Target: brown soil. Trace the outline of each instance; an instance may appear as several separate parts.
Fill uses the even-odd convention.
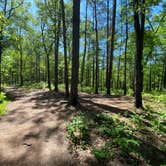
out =
[[[20,90],[13,88],[7,88],[6,90],[9,95],[13,100],[8,106],[8,113],[4,116],[0,117],[0,166],[68,166],[73,165],[75,166],[80,165],[85,166],[98,164],[88,149],[88,151],[80,151],[79,154],[74,154],[70,152],[70,147],[68,139],[66,137],[66,126],[72,117],[78,113],[78,110],[95,111],[100,111],[109,112],[113,114],[119,114],[126,119],[133,114],[133,98],[129,97],[124,97],[116,96],[112,97],[97,95],[80,94],[80,103],[82,104],[75,108],[69,105],[68,101],[64,99],[64,94],[57,94],[54,92],[49,92],[46,90],[40,90],[26,91]],[[124,165],[118,162],[120,161],[112,161],[110,165]]]

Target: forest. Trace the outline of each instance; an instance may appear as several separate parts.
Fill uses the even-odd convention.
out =
[[[0,166],[119,166],[166,166],[166,0],[0,0]]]

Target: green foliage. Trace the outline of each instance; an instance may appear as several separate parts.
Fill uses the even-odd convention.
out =
[[[111,125],[116,121],[118,120],[105,113],[101,113],[99,115],[98,113],[95,117],[95,120],[97,124],[102,125],[109,126]]]
[[[93,92],[93,88],[89,86],[85,86],[82,88],[82,92],[90,93]],[[80,87],[80,89],[81,89],[81,88]]]
[[[100,161],[107,160],[109,159],[111,155],[110,150],[107,146],[105,146],[101,148],[94,148],[92,149],[92,153],[96,158],[97,159]]]
[[[143,115],[134,114],[131,119],[131,123],[132,122],[137,125],[138,128],[140,129],[144,127],[143,120],[142,122]]]
[[[128,125],[124,122],[120,122],[117,118],[113,117],[112,117],[109,115],[105,113],[100,113],[102,114],[97,114],[96,118],[97,128],[98,131],[106,136],[111,137],[119,137],[126,136],[131,134],[131,130],[129,130],[129,128],[125,127]]]
[[[113,140],[113,144],[114,144],[118,145],[121,151],[121,152],[124,156],[128,155],[132,152],[133,152],[137,151],[137,147],[138,148],[140,144],[138,143],[140,142],[133,138],[119,137],[121,138],[116,138]]]
[[[87,142],[88,136],[89,138],[88,131],[88,127],[85,117],[83,115],[79,115],[79,116],[74,117],[72,121],[68,124],[67,129],[68,134],[67,136],[75,145],[80,144],[86,144]]]
[[[5,99],[6,101],[6,94],[4,92],[0,92],[0,103],[4,102]]]
[[[6,94],[4,92],[0,92],[0,115],[3,115],[6,111],[6,107],[9,102],[7,99]]]
[[[160,166],[166,166],[166,160],[164,160]]]
[[[42,89],[46,88],[46,83],[44,82],[39,82],[41,83],[28,84],[21,87],[21,89],[27,89],[25,90],[36,89]]]
[[[129,96],[133,96],[134,92],[133,89],[129,89],[128,88],[127,93]]]
[[[131,152],[135,152],[139,146],[139,141],[137,141],[133,135],[132,127],[128,124],[122,121],[122,122],[117,119],[117,118],[109,116],[109,115],[105,113],[97,114],[97,115],[95,119],[97,123],[97,131],[103,135],[104,136],[106,136],[112,138],[112,140],[108,146],[110,149],[112,145],[113,146],[118,147],[121,151],[121,152],[125,157],[125,155],[129,155]],[[97,150],[96,153],[93,154],[98,157],[99,157],[103,155],[107,155],[103,152],[105,152],[105,149],[100,149],[102,150]],[[107,152],[108,154],[108,151]]]

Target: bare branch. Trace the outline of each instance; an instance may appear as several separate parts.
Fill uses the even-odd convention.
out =
[[[7,18],[8,19],[12,16],[12,12],[16,9],[20,7],[24,2],[24,0],[23,0],[16,6],[12,6],[12,3],[11,6],[10,11],[9,9],[6,13],[8,12],[9,14]]]

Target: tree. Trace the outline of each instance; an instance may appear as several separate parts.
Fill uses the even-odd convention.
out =
[[[72,105],[76,105],[78,102],[78,80],[79,64],[79,39],[80,33],[79,35],[80,25],[80,0],[73,0],[73,37],[72,41],[73,39],[72,48],[72,70],[71,87],[71,103]]]
[[[41,30],[42,38],[43,46],[46,56],[47,71],[47,81],[49,90],[51,90],[51,85],[50,70],[50,58],[49,58],[52,48],[53,42],[49,43],[49,46],[46,45],[46,40],[44,32],[45,30],[45,24],[41,19]]]
[[[84,77],[84,70],[85,64],[85,60],[87,49],[87,27],[88,19],[87,21],[88,17],[88,12],[87,14],[88,10],[88,0],[86,0],[86,10],[85,23],[84,38],[85,42],[84,40],[84,50],[82,62],[81,71],[81,76],[80,81],[81,89],[82,89]]]
[[[112,76],[113,62],[114,45],[114,43],[115,29],[116,13],[116,0],[113,0],[113,4],[112,17],[112,22],[111,26],[112,24],[111,28],[112,26],[111,31],[111,38],[110,51],[108,59],[108,65],[107,80],[107,88],[106,86],[107,90],[107,94],[110,95],[110,90],[111,86],[110,88]]]
[[[0,92],[2,89],[2,70],[1,72],[2,68],[2,55],[4,48],[4,41],[5,35],[4,37],[4,32],[6,28],[9,24],[9,20],[13,17],[14,17],[14,13],[17,8],[18,8],[23,4],[24,0],[22,0],[18,3],[15,2],[11,3],[10,4],[7,0],[3,0],[5,1],[0,2],[0,5],[2,9],[2,12],[0,12]]]
[[[96,66],[96,70],[95,73],[96,71],[95,75],[96,73],[95,78],[95,94],[98,94],[99,82],[99,43],[98,30],[98,26],[97,13],[97,9],[96,0],[94,0],[94,10],[95,24],[95,28],[96,40],[95,44],[96,48],[96,60],[95,58]]]
[[[126,4],[125,8],[126,6],[125,12],[126,22],[125,20],[126,29],[126,33],[125,31],[126,36],[125,41],[125,50],[124,65],[124,95],[126,95],[127,91],[127,84],[126,86],[127,82],[126,84],[127,79],[126,81],[127,77],[127,63],[126,65],[127,61],[127,53],[128,39],[128,13],[127,9],[128,5],[128,0],[126,0]]]
[[[141,108],[143,106],[142,103],[142,99],[143,81],[143,67],[142,63],[143,57],[143,53],[144,35],[145,17],[145,0],[140,0],[142,1],[136,0],[133,1],[134,17],[134,26],[136,37],[136,47],[135,64],[135,105],[137,108]],[[140,7],[141,4],[141,9]]]
[[[66,97],[69,97],[69,92],[68,77],[68,69],[67,54],[67,50],[66,35],[66,26],[65,11],[64,2],[65,1],[61,0],[61,5],[62,15],[63,29],[63,37],[64,51],[64,60],[65,64],[64,75],[65,87]]]

